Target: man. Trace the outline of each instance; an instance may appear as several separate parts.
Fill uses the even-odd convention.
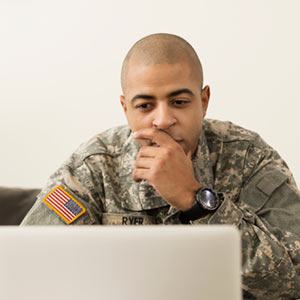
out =
[[[180,224],[235,224],[241,230],[243,253],[243,287],[245,299],[294,299],[300,296],[300,195],[290,171],[280,156],[255,133],[244,129],[231,123],[204,119],[209,102],[210,90],[208,86],[203,87],[203,77],[201,64],[193,47],[180,37],[169,34],[153,34],[140,40],[130,49],[123,63],[121,78],[123,94],[120,99],[129,125],[111,129],[99,135],[80,147],[62,167],[51,177],[49,182],[39,195],[35,204],[23,221],[22,225],[33,224]]]

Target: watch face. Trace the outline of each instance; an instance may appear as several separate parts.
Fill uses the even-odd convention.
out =
[[[209,210],[213,210],[217,208],[219,204],[219,200],[218,197],[212,190],[208,189],[203,189],[199,192],[201,192],[200,201],[202,206],[207,209]]]

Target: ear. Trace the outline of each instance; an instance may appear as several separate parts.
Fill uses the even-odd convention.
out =
[[[124,113],[128,112],[127,111],[127,106],[125,98],[123,95],[120,95],[120,102],[123,108]]]
[[[202,104],[203,116],[203,118],[206,114],[209,102],[210,96],[210,88],[208,85],[204,87],[201,92],[201,100]]]

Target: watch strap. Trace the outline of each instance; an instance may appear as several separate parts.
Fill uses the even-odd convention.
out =
[[[183,224],[187,224],[191,221],[204,217],[211,212],[208,210],[206,210],[200,206],[200,205],[196,200],[194,204],[189,210],[180,212],[179,218],[180,220]]]

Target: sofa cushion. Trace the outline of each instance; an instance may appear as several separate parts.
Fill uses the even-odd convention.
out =
[[[29,210],[33,205],[36,199],[36,197],[40,191],[39,189],[30,189],[14,188],[0,187],[0,225],[19,225]]]

